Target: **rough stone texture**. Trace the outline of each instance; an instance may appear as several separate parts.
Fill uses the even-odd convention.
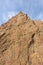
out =
[[[21,12],[19,14],[13,17],[6,23],[0,26],[0,65],[43,65],[43,22],[39,21],[34,21],[30,19],[27,15],[28,14],[25,14]]]

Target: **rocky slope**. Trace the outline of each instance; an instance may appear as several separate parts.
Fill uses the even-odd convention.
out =
[[[25,14],[21,12],[19,14],[13,17],[6,23],[0,26],[0,65],[43,65],[43,22],[39,21],[34,21],[30,19],[27,15],[28,14]]]

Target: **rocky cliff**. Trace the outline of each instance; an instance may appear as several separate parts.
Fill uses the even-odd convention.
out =
[[[28,14],[25,14],[21,12],[19,14],[15,16],[10,19],[9,19],[7,23],[1,25],[0,28],[0,65],[43,65],[43,22],[39,21],[35,21],[30,19],[27,15]]]

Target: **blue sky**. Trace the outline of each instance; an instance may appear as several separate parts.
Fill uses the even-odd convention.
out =
[[[27,13],[28,15],[29,17],[30,15],[30,18],[38,20],[43,20],[43,0],[0,0],[0,24],[4,23],[10,18],[13,16],[14,16],[19,12],[21,11]]]

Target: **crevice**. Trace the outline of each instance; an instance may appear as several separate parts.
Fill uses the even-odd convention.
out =
[[[4,45],[4,46],[1,51],[2,53],[6,51],[11,45],[11,43],[8,45]]]
[[[10,33],[6,34],[2,37],[1,36],[0,41],[1,43],[3,39],[4,41],[6,37],[7,38],[9,34]]]
[[[2,33],[0,36],[0,38],[4,36],[5,34],[6,33]]]
[[[0,53],[1,51],[2,53],[6,51],[12,44],[11,40],[9,43],[9,40],[7,44],[7,41],[5,41],[5,45],[4,43],[0,49]]]
[[[34,43],[34,39],[33,38],[30,42],[29,47],[30,49],[30,46]]]
[[[29,45],[28,46],[28,54],[29,54],[27,59],[27,63],[29,63],[29,65],[31,65],[30,56],[29,50],[30,48],[34,43],[34,39],[35,33],[30,37],[32,38]]]
[[[2,43],[1,41],[0,47],[2,47],[7,41],[7,39],[5,39]]]
[[[35,35],[35,32],[32,36],[33,39]]]
[[[35,33],[34,33],[31,38],[33,39],[31,40],[29,45],[27,46],[29,47],[34,43],[34,39]]]

